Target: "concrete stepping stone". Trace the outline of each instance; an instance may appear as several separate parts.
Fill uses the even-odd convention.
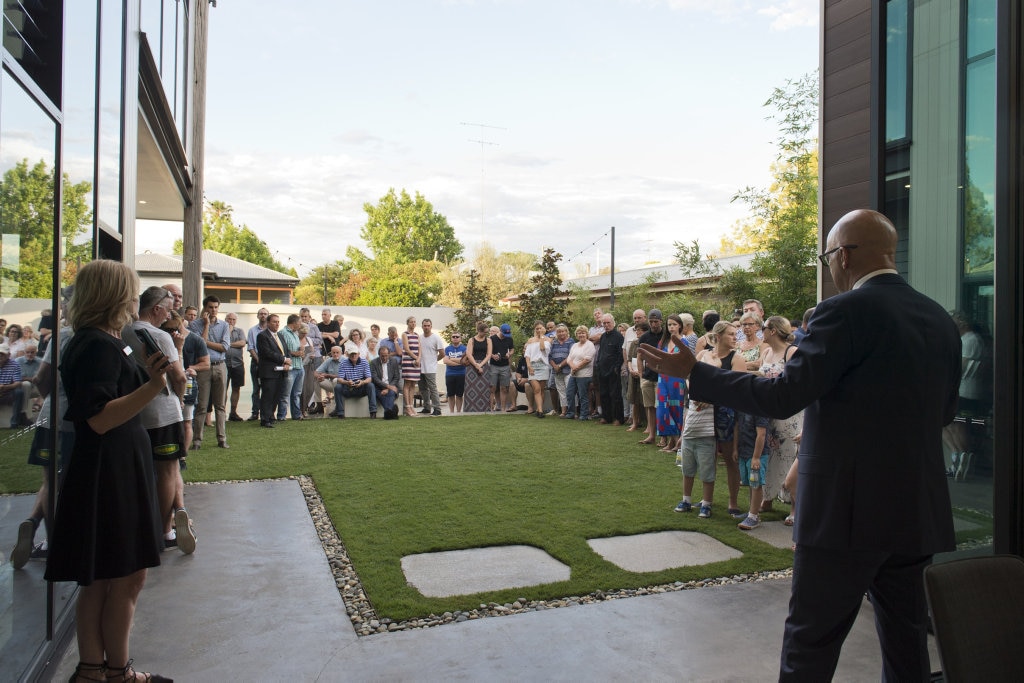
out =
[[[701,565],[741,557],[742,553],[703,533],[680,531],[664,531],[633,535],[591,539],[587,541],[588,545],[603,558],[625,570],[638,573],[659,571],[676,567]]]
[[[402,558],[401,565],[407,581],[425,597],[446,597],[565,581],[570,578],[570,568],[537,547],[518,545],[467,549],[410,555]]]

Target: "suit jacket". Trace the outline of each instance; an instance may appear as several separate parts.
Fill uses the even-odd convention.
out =
[[[383,370],[381,360],[378,356],[369,362],[372,382],[378,391],[386,388],[389,384],[396,387],[401,392],[404,384],[401,372],[401,365],[397,357],[391,356],[388,361],[388,382],[384,382],[383,377]]]
[[[954,549],[953,527],[941,436],[943,427],[951,422],[956,410],[961,367],[960,336],[948,313],[934,301],[914,290],[897,274],[879,274],[858,288],[821,302],[809,323],[808,333],[778,379],[731,372],[698,362],[690,377],[691,397],[774,418],[785,418],[806,407],[800,453],[795,539],[799,544],[834,549],[882,551],[910,555],[927,555]]]
[[[267,328],[257,334],[258,376],[262,378],[279,377],[283,372],[275,369],[283,365],[285,357],[275,338],[275,333]]]

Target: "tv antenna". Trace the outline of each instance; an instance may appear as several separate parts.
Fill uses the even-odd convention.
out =
[[[479,123],[460,122],[460,125],[477,127],[480,130],[479,139],[468,139],[469,142],[480,145],[481,152],[480,171],[480,242],[483,243],[484,229],[484,208],[485,186],[485,175],[484,152],[486,146],[500,146],[499,143],[489,141],[485,139],[485,129],[505,131],[508,128]]]

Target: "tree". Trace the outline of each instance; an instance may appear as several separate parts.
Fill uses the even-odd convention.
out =
[[[454,230],[443,215],[434,211],[433,206],[418,191],[413,199],[403,188],[399,196],[392,187],[376,204],[365,203],[363,208],[367,215],[367,220],[360,233],[372,253],[372,258],[398,264],[413,261],[427,261],[436,260],[448,263],[458,258],[463,253],[463,246],[455,237]]]
[[[562,282],[557,264],[563,256],[551,248],[545,248],[540,265],[540,272],[533,276],[530,281],[531,289],[520,295],[520,311],[517,317],[518,326],[522,329],[531,329],[534,322],[538,320],[547,321],[563,321],[566,317],[567,309],[565,301],[555,298],[566,294],[562,289]]]
[[[444,332],[445,337],[450,340],[452,332],[461,332],[468,337],[474,335],[477,321],[488,320],[493,316],[493,310],[488,293],[482,286],[480,274],[474,269],[461,276],[465,283],[460,293],[460,304],[454,315],[455,319],[445,327]]]
[[[202,244],[204,248],[279,272],[297,276],[296,270],[292,267],[288,267],[274,259],[269,247],[245,224],[238,226],[234,224],[232,216],[233,208],[222,201],[216,200],[208,203],[204,211]],[[173,246],[173,253],[181,255],[183,251],[183,240],[176,240]]]
[[[42,159],[30,168],[27,157],[5,172],[0,183],[0,219],[5,237],[0,276],[0,297],[49,298],[52,292],[54,230],[54,201],[55,171]],[[66,282],[72,281],[79,264],[91,259],[91,242],[78,243],[91,225],[93,216],[86,199],[93,187],[87,180],[73,185],[66,173],[62,177],[62,224],[65,267],[61,279]]]
[[[710,254],[706,255],[702,254],[698,241],[694,240],[690,245],[678,241],[674,242],[675,250],[675,259],[681,265],[684,272],[688,277],[710,277],[720,273],[720,267]]]
[[[732,198],[744,202],[752,211],[751,219],[740,224],[734,233],[738,241],[752,240],[751,246],[756,253],[750,269],[758,278],[757,293],[768,311],[788,317],[798,317],[816,301],[816,271],[813,266],[817,243],[818,167],[816,128],[818,111],[819,87],[817,71],[775,88],[764,106],[775,109],[767,118],[777,121],[781,129],[776,160],[772,167],[773,183],[767,188],[746,187]]]
[[[316,305],[343,305],[339,298],[339,291],[349,282],[352,271],[351,264],[340,260],[330,264],[326,264],[314,268],[312,272],[300,281],[293,294],[295,304]]]
[[[490,243],[483,242],[477,248],[468,261],[460,265],[469,265],[476,273],[475,285],[481,290],[492,305],[496,305],[500,299],[523,292],[529,287],[531,274],[539,269],[537,255],[519,251],[498,253]],[[441,274],[441,292],[438,298],[438,304],[457,307],[461,305],[462,290],[468,284],[461,269],[453,268]]]

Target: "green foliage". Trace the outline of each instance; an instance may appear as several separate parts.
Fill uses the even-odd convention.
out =
[[[530,283],[531,289],[520,296],[520,310],[516,320],[521,329],[531,329],[535,320],[548,321],[562,321],[566,319],[566,303],[556,297],[564,295],[561,278],[557,264],[563,256],[551,248],[546,248],[540,263],[540,272],[532,277]]]
[[[431,305],[431,301],[426,291],[411,280],[401,277],[390,277],[370,280],[351,304],[357,306],[394,307],[423,307]]]
[[[674,242],[676,260],[682,267],[684,274],[690,277],[711,277],[720,273],[720,268],[716,261],[709,255],[702,254],[698,241],[694,239],[691,244],[679,242]]]
[[[757,252],[750,268],[758,279],[754,294],[771,314],[798,317],[816,301],[816,269],[813,264],[817,246],[818,166],[816,130],[819,96],[818,73],[813,72],[775,89],[764,105],[775,110],[768,118],[778,122],[781,131],[771,187],[762,189],[747,187],[732,198],[746,203],[752,213],[751,221],[740,227],[759,241],[752,245]]]
[[[982,191],[972,180],[969,167],[966,171],[964,202],[964,273],[968,274],[992,270],[994,255],[994,213]]]
[[[655,299],[654,290],[654,285],[665,278],[665,272],[656,271],[647,275],[642,282],[635,285],[621,288],[616,290],[614,317],[617,322],[626,322],[632,325],[632,312],[638,309],[649,310],[651,303]],[[592,320],[592,309],[590,313]]]
[[[493,311],[487,291],[481,285],[481,279],[479,273],[474,268],[463,276],[465,283],[460,295],[460,306],[455,312],[455,320],[446,326],[443,333],[446,339],[450,341],[452,333],[457,331],[462,333],[465,339],[476,334],[476,322],[483,320],[488,320],[493,316]]]
[[[233,208],[222,201],[215,200],[208,203],[204,211],[202,243],[204,248],[254,264],[296,277],[298,272],[292,267],[288,267],[274,259],[269,247],[246,225],[237,226],[233,221],[232,214]],[[181,255],[183,251],[183,240],[176,240],[173,246],[173,253]]]
[[[733,267],[725,270],[720,279],[717,291],[719,307],[709,307],[718,310],[723,319],[730,319],[733,309],[742,309],[742,302],[747,299],[756,298],[762,301],[765,306],[767,315],[781,314],[768,307],[762,297],[761,283],[756,274],[739,267]]]
[[[27,159],[23,159],[5,172],[0,183],[0,217],[3,232],[9,242],[16,235],[18,239],[18,249],[4,254],[0,276],[0,297],[49,298],[52,292],[54,230],[54,192],[55,182],[54,171],[42,159],[30,168]],[[87,232],[92,222],[92,214],[87,199],[92,187],[87,180],[73,185],[65,173],[62,177],[62,226],[64,241],[64,260],[67,265],[62,276],[63,281],[70,283],[79,264],[91,259],[91,243],[76,244]]]
[[[326,264],[316,267],[311,273],[301,280],[294,292],[294,303],[301,305],[339,305],[343,303],[338,300],[339,290],[348,281],[352,271],[351,264],[340,260],[330,264]]]
[[[593,319],[592,314],[595,307],[595,300],[589,290],[574,283],[570,283],[565,285],[568,296],[566,303],[566,321],[570,326],[571,336],[575,339],[574,327],[581,324],[589,327],[593,325]]]
[[[399,196],[392,187],[376,204],[365,203],[363,208],[367,215],[367,220],[360,234],[367,244],[374,260],[382,260],[392,263],[436,260],[449,263],[463,254],[463,246],[455,237],[454,230],[443,215],[434,211],[433,206],[418,191],[413,199],[403,188]]]

